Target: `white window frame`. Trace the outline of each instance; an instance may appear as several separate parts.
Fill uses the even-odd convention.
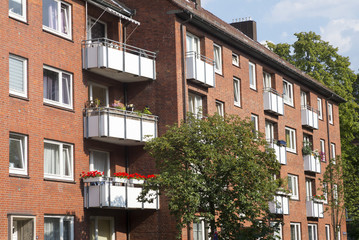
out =
[[[241,83],[240,79],[234,77],[233,80],[234,96],[234,105],[238,107],[241,107]],[[237,102],[236,99],[236,95],[237,97]],[[237,84],[237,88],[236,86]]]
[[[10,6],[10,0],[8,1],[9,5],[9,16],[18,20],[25,22],[27,22],[27,0],[23,0],[22,3],[22,12],[23,14],[21,15],[11,11]]]
[[[295,239],[292,240],[301,240],[301,224],[299,223],[290,223],[290,235],[292,230],[292,226],[294,227],[295,235]]]
[[[328,184],[327,183],[323,183],[323,195],[325,198],[324,203],[327,204],[328,204]]]
[[[28,149],[28,143],[27,136],[25,135],[14,133],[10,133],[9,140],[9,145],[10,145],[10,140],[11,141],[18,141],[20,144],[22,159],[23,168],[16,168],[11,166],[10,161],[9,164],[9,172],[13,174],[27,175],[28,173],[28,155],[27,157]],[[9,151],[9,155],[10,153],[10,151]],[[10,147],[10,146],[9,147],[10,150]]]
[[[94,86],[105,89],[106,93],[106,102],[104,106],[109,107],[109,91],[108,87],[103,85],[91,82],[89,84],[89,100],[91,101],[95,100],[93,98],[93,86]]]
[[[188,96],[189,112],[191,112],[195,117],[200,118],[202,117],[203,113],[203,101],[202,96],[198,95],[194,93],[189,93]],[[190,109],[192,108],[192,101],[194,106],[194,109]]]
[[[9,93],[18,96],[27,98],[27,80],[27,59],[14,55],[10,54],[9,57]],[[22,68],[23,74],[22,78],[23,86],[24,90],[22,92],[15,89],[11,89],[10,86],[10,80],[11,82],[10,75],[10,59],[12,59],[23,62],[22,63]]]
[[[50,140],[44,140],[44,176],[45,178],[54,179],[73,180],[74,178],[74,161],[73,152],[74,152],[72,144],[66,143]],[[45,145],[46,143],[56,145],[60,146],[59,147],[59,162],[60,174],[45,173],[46,169],[45,168],[45,160],[46,162],[45,155]],[[64,166],[64,162],[63,149],[65,145],[69,150],[68,155],[70,162],[69,167],[70,165],[70,176],[66,176],[64,172],[65,172]]]
[[[14,220],[18,219],[19,220],[31,219],[33,222],[33,240],[36,240],[36,218],[35,216],[17,215],[10,215],[9,234],[10,240],[20,240],[18,239],[13,237],[14,227]]]
[[[91,216],[90,218],[91,220],[94,219],[95,223],[95,239],[93,240],[98,240],[98,220],[110,220],[111,227],[110,225],[110,227],[112,231],[111,238],[111,240],[115,240],[114,218],[112,217],[95,216]]]
[[[322,100],[321,98],[317,98],[318,112],[318,118],[321,120],[323,120],[323,113],[322,104]]]
[[[299,193],[298,180],[298,176],[296,175],[288,174],[288,179],[290,178],[291,179],[290,183],[291,181],[291,187],[289,184],[289,180],[288,180],[288,184],[289,190],[292,190],[290,194],[291,199],[295,200],[299,200]]]
[[[63,224],[64,220],[70,221],[71,226],[69,227],[71,228],[70,231],[71,237],[70,235],[70,240],[74,240],[74,218],[73,216],[57,215],[45,215],[44,218],[44,223],[46,218],[55,218],[59,219],[59,225],[60,229],[59,230],[59,235],[60,233],[59,239],[63,239],[64,238],[63,233],[64,235],[64,231]],[[44,240],[45,238],[45,229],[44,230]],[[43,227],[45,228],[45,226]]]
[[[195,52],[197,58],[199,58],[200,52],[200,41],[199,37],[195,36],[195,35],[188,32],[186,34],[186,52]],[[193,47],[196,47],[196,49],[189,49],[189,46],[188,41],[191,41]]]
[[[330,103],[328,103],[328,117],[329,123],[333,125],[333,105]]]
[[[284,103],[288,105],[293,107],[294,105],[294,101],[293,88],[293,84],[283,79],[283,99]],[[287,96],[287,94],[285,90],[286,88],[289,94],[289,96]]]
[[[325,145],[325,140],[321,139],[320,140],[320,151],[324,153],[323,156],[323,157],[322,161],[325,162],[326,162],[326,158]]]
[[[265,134],[266,140],[272,142],[274,139],[274,123],[270,121],[267,121],[266,119],[265,124]]]
[[[214,53],[215,69],[215,73],[222,74],[222,47],[219,45],[214,43],[213,45]],[[217,62],[215,58],[216,54],[216,48],[218,52],[219,62]]]
[[[51,67],[47,66],[43,66],[43,70],[46,70],[54,72],[58,74],[59,78],[59,83],[58,87],[59,91],[59,101],[56,101],[43,97],[43,101],[48,104],[49,104],[66,108],[71,109],[73,109],[73,76],[71,73],[64,71]],[[70,103],[68,104],[64,104],[63,101],[63,92],[62,83],[62,74],[66,74],[70,76],[70,86],[69,93]]]
[[[251,122],[252,122],[254,126],[254,130],[256,131],[256,135],[257,134],[259,130],[258,121],[258,115],[252,114],[251,115]]]
[[[307,201],[313,200],[312,199],[312,197],[314,193],[313,192],[313,179],[311,179],[307,178],[306,181],[306,193]]]
[[[330,148],[331,154],[331,159],[334,159],[333,163],[334,162],[335,164],[336,154],[336,144],[335,143],[331,143],[330,146],[331,150]]]
[[[296,130],[288,127],[285,127],[285,131],[286,141],[287,139],[287,130],[289,133],[289,135],[292,145],[291,147],[287,141],[287,145],[286,150],[289,152],[296,153],[297,150],[296,145]]]
[[[93,17],[89,16],[88,19],[88,39],[92,39],[92,35],[91,30],[94,25],[94,24],[99,23],[104,25],[105,29],[105,34],[104,38],[107,38],[107,23],[103,21],[97,19]],[[92,22],[93,20],[93,24]]]
[[[250,88],[254,90],[257,90],[256,75],[256,65],[254,64],[255,63],[249,62],[249,78]],[[251,77],[251,75],[252,76],[252,80]],[[252,75],[251,74],[252,72]]]
[[[232,65],[239,67],[239,56],[236,54],[232,52]]]
[[[220,101],[216,100],[216,108],[217,112],[220,116],[224,117],[224,103]]]
[[[330,232],[330,225],[326,224],[325,227],[326,240],[330,240],[331,239]]]
[[[275,240],[282,240],[283,238],[282,227],[282,223],[279,223],[279,230],[275,232],[274,232],[273,236],[277,239]],[[275,227],[273,226],[279,222],[271,221],[270,224],[271,227]]]
[[[309,238],[309,233],[311,230],[313,238],[308,240],[318,240],[318,231],[317,224],[308,224],[308,236]]]
[[[339,234],[337,236],[337,240],[341,240],[341,230],[340,226],[338,226],[338,230],[337,234]]]
[[[208,231],[205,230],[207,230],[205,221],[200,219],[198,222],[201,226],[199,227],[201,227],[202,235],[202,239],[198,239],[201,240],[205,240],[207,239]],[[192,230],[192,235],[193,239],[195,239],[194,234],[194,227]]]
[[[105,154],[107,155],[106,164],[108,166],[106,166],[108,170],[107,173],[104,173],[104,176],[109,177],[110,177],[110,153],[108,152],[96,150],[90,150],[90,158],[89,171],[93,171],[97,169],[94,168],[94,154],[93,156],[94,152],[106,153]]]
[[[58,29],[54,29],[43,24],[43,29],[47,31],[55,34],[65,38],[70,39],[72,38],[72,16],[71,5],[63,1],[59,0],[54,0],[55,3],[56,1],[58,5],[57,8],[58,9],[57,16],[57,25]],[[66,6],[68,9],[68,14],[67,19],[68,23],[68,34],[62,33],[60,29],[62,25],[61,12],[61,6],[62,4]],[[42,12],[44,11],[42,8]],[[44,0],[42,0],[43,3]]]
[[[263,71],[263,88],[264,90],[268,90],[272,88],[271,78],[271,74],[268,73]]]

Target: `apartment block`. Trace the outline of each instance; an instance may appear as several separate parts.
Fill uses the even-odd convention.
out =
[[[46,239],[136,240],[159,239],[176,239],[176,221],[169,213],[167,198],[152,191],[155,200],[151,203],[140,203],[137,198],[142,188],[142,179],[124,180],[113,176],[124,173],[150,176],[158,173],[154,161],[142,148],[149,139],[160,136],[166,131],[166,127],[182,120],[188,112],[205,115],[218,114],[234,114],[252,120],[257,130],[263,132],[281,164],[280,178],[287,178],[291,195],[279,192],[269,205],[270,210],[284,223],[277,235],[282,239],[335,239],[329,212],[323,212],[328,203],[313,196],[323,194],[317,190],[329,159],[341,154],[338,105],[345,100],[314,79],[299,70],[257,42],[255,21],[250,21],[228,24],[201,7],[200,1],[174,0],[144,1],[140,0],[7,0],[0,7],[0,39],[2,43],[0,65],[2,110],[0,114],[1,151],[0,173],[2,204],[0,210],[0,239],[19,240]],[[192,229],[183,229],[182,240],[205,240],[205,222],[193,223]],[[304,155],[301,150],[306,146],[323,154],[319,159],[310,154]],[[82,179],[81,174],[98,170],[105,176]],[[339,238],[346,239],[344,220]]]

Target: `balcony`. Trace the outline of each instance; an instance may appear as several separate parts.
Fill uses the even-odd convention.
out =
[[[154,198],[152,203],[146,202],[141,202],[137,200],[142,190],[142,186],[133,184],[125,183],[120,183],[113,181],[109,178],[102,178],[104,179],[97,182],[85,183],[84,192],[84,208],[101,208],[124,209],[148,209],[159,210],[159,199],[158,194],[154,191],[149,191],[149,198]]]
[[[312,154],[308,155],[304,155],[303,157],[304,161],[304,170],[316,173],[321,173],[320,157],[316,157]]]
[[[286,149],[286,145],[285,141],[279,141],[272,139],[268,139],[270,140],[267,140],[270,147],[274,149],[277,160],[280,164],[286,165],[287,164]]]
[[[87,108],[84,112],[84,137],[86,138],[122,145],[126,145],[130,146],[135,145],[142,145],[147,141],[153,138],[157,137],[157,126],[158,118],[157,116],[144,114],[112,108]]]
[[[276,115],[284,115],[284,104],[282,95],[280,94],[275,90],[271,88],[268,88],[264,90],[263,95],[264,106],[264,110]]]
[[[312,108],[309,106],[302,106],[301,113],[302,125],[307,127],[310,128],[314,129],[318,129],[318,115],[317,111]]]
[[[187,52],[186,57],[187,79],[190,79],[206,87],[214,87],[215,85],[215,80],[214,61],[204,56],[200,55],[195,52]]]
[[[306,204],[307,217],[323,218],[324,216],[323,211],[324,213],[323,204],[323,200],[318,200],[314,199],[311,197],[307,197]]]
[[[156,61],[155,63],[156,54],[152,52],[129,45],[104,38],[87,40],[82,42],[82,52],[83,68],[109,78],[122,82],[136,82],[156,79]]]
[[[289,198],[287,194],[281,192],[277,192],[277,194],[274,198],[274,201],[270,202],[269,203],[269,208],[271,213],[275,214],[288,215],[289,213]]]

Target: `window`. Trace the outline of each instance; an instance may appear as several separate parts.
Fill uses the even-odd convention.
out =
[[[89,16],[88,23],[88,29],[90,29],[88,33],[88,39],[92,39],[107,38],[107,25],[106,23],[94,18],[90,17]]]
[[[340,226],[337,226],[338,230],[337,235],[337,240],[341,240],[341,231]]]
[[[288,105],[293,106],[293,85],[287,81],[285,80],[283,80],[283,93],[284,103]]]
[[[17,19],[22,21],[26,21],[26,0],[9,0],[9,16],[10,16]]]
[[[35,230],[36,228],[36,220],[34,216],[24,216],[10,215],[10,226],[9,226],[11,230],[10,233],[10,239],[13,240],[18,240],[22,239],[35,240],[36,238]]]
[[[298,176],[294,175],[288,174],[288,188],[291,192],[291,199],[299,200],[298,183]]]
[[[102,172],[104,172],[104,176],[110,177],[110,161],[109,154],[108,152],[96,151],[95,150],[90,152],[90,171],[94,171],[96,170]]]
[[[214,44],[214,56],[215,68],[215,72],[219,74],[222,74],[222,51],[221,46],[220,46],[216,44]]]
[[[329,123],[332,124],[333,124],[333,105],[330,103],[328,103],[328,115]]]
[[[264,90],[267,90],[271,89],[271,75],[269,73],[265,72],[263,72],[263,86]]]
[[[316,188],[315,187],[315,181],[312,179],[307,178],[306,181],[306,191],[307,201],[313,200],[312,199],[312,198],[315,194],[315,192],[314,192]]]
[[[301,108],[306,108],[308,104],[307,97],[307,93],[303,91],[300,92],[301,94],[300,93],[301,97]]]
[[[256,68],[254,63],[250,62],[249,63],[249,76],[250,88],[255,90],[257,89],[256,84]]]
[[[266,121],[265,122],[265,132],[266,140],[272,142],[274,139],[274,124],[272,122]]]
[[[196,222],[193,222],[193,240],[204,240],[208,239],[206,225],[204,221],[202,220],[200,220]]]
[[[324,203],[327,204],[328,202],[328,187],[327,183],[323,183],[323,195],[325,198]]]
[[[325,140],[321,139],[320,140],[320,150],[321,158],[323,159],[320,159],[324,162],[326,161],[325,146]]]
[[[273,227],[277,224],[279,225],[278,226],[278,230],[274,232],[274,236],[276,240],[281,240],[283,239],[282,232],[282,224],[280,223],[278,224],[278,222],[270,222],[270,226]]]
[[[316,240],[318,239],[317,226],[316,224],[308,224],[308,228],[309,240]]]
[[[332,158],[334,163],[335,163],[336,153],[336,145],[333,143],[330,144],[331,148],[331,158]]]
[[[44,67],[43,72],[43,84],[44,102],[55,105],[68,108],[72,108],[72,75],[68,73],[49,67]]]
[[[295,130],[287,127],[286,126],[285,131],[287,147],[287,151],[291,152],[296,153],[296,134]]]
[[[217,112],[220,116],[224,117],[224,103],[220,101],[216,101],[216,108]]]
[[[189,112],[193,113],[196,117],[201,118],[202,116],[202,97],[198,95],[190,93],[189,94],[188,96],[189,100]]]
[[[74,217],[70,216],[45,216],[44,219],[44,240],[62,239],[63,240],[73,240],[74,238]]]
[[[232,54],[232,64],[235,66],[239,67],[239,56],[237,54],[233,53]]]
[[[241,100],[240,89],[241,91],[240,84],[240,80],[236,78],[233,79],[234,91],[234,105],[240,107],[241,105]]]
[[[258,123],[258,116],[253,114],[251,114],[251,122],[252,122],[254,127],[253,131],[257,134],[259,130]]]
[[[323,118],[322,104],[322,100],[321,98],[317,98],[318,112],[318,116],[321,121]]]
[[[200,41],[198,37],[192,34],[188,33],[186,35],[186,48],[187,52],[193,52],[198,55],[200,54]]]
[[[108,107],[109,103],[109,99],[108,88],[104,86],[98,84],[92,83],[90,83],[89,88],[89,100],[91,101],[95,101],[93,100],[98,99],[100,103],[100,105],[98,106]]]
[[[60,0],[43,0],[43,29],[57,34],[70,39],[71,37],[71,6],[68,4]]]
[[[291,236],[291,240],[301,240],[301,234],[300,223],[290,223]]]
[[[9,171],[10,173],[27,175],[27,136],[13,133],[10,133],[9,142]]]
[[[72,145],[54,141],[46,140],[44,142],[44,173],[45,177],[49,178],[64,179],[73,180],[73,147]]]
[[[326,240],[330,240],[330,225],[325,225],[325,228]]]
[[[112,217],[101,217],[98,216],[94,217],[90,217],[90,240],[115,240],[114,223],[114,218]]]
[[[23,58],[12,55],[10,55],[9,58],[9,90],[10,94],[12,94],[17,95],[23,97],[27,97],[27,60]]]
[[[337,201],[338,199],[338,188],[337,184],[333,184],[333,200]]]

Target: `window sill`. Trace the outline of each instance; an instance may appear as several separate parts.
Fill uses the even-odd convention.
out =
[[[10,18],[14,20],[24,24],[29,25],[27,22],[26,16],[25,18],[19,16],[15,14],[11,14],[9,11],[9,18]]]
[[[22,96],[11,93],[10,92],[9,97],[15,98],[26,101],[29,101],[29,98],[27,97]]]
[[[234,104],[234,106],[238,108],[242,108],[243,107],[239,104]]]
[[[30,179],[30,176],[27,174],[12,173],[9,173],[9,177],[21,178]]]
[[[224,77],[223,72],[216,72],[215,70],[215,74],[219,75],[223,77],[223,75]]]
[[[286,152],[291,153],[297,155],[298,155],[296,151],[297,150],[290,150],[287,148]]]
[[[43,27],[43,32],[49,33],[50,34],[61,38],[70,42],[74,43],[73,39],[72,41],[72,36],[70,37],[66,37],[54,31],[53,31],[46,29]]]
[[[252,86],[250,86],[250,89],[256,92],[258,92],[258,89]]]
[[[75,111],[72,109],[56,105],[50,103],[44,102],[43,105],[46,106],[59,109],[62,110],[63,110],[74,113]]]
[[[72,184],[76,184],[76,181],[72,180],[60,179],[51,178],[47,177],[44,177],[44,181],[54,182],[67,183]]]
[[[294,108],[294,104],[287,103],[283,101],[285,105],[289,106],[290,107]]]

